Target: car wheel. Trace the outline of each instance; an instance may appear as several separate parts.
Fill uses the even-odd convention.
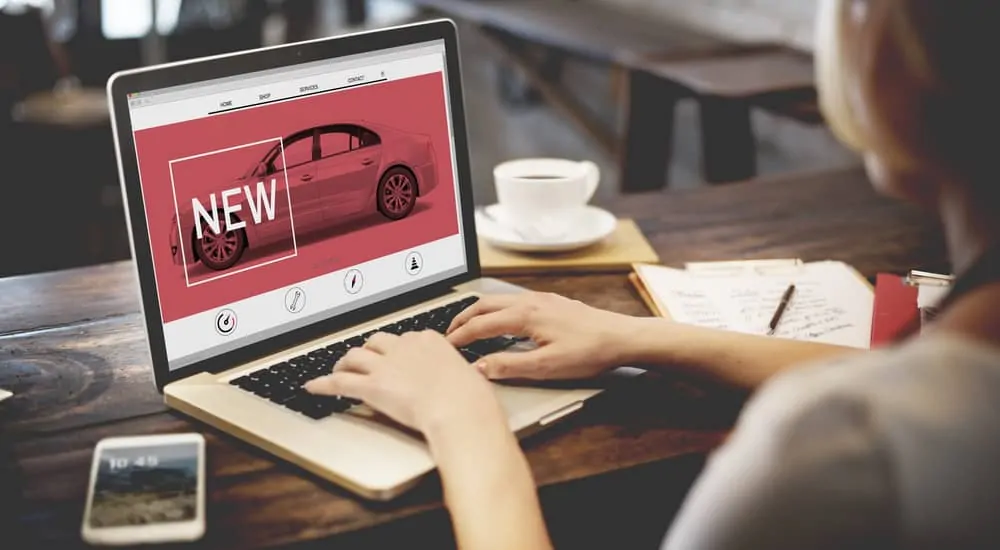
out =
[[[208,224],[204,223],[202,229],[202,239],[197,239],[197,233],[193,231],[194,249],[198,259],[208,268],[216,271],[228,269],[238,262],[246,247],[246,242],[244,230],[229,231],[216,235]]]
[[[394,220],[402,219],[410,213],[415,205],[417,192],[415,178],[409,170],[401,167],[396,167],[387,171],[380,180],[377,191],[377,205],[379,212],[388,218]]]

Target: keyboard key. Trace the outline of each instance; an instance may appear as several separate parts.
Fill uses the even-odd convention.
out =
[[[253,386],[254,382],[247,376],[243,376],[232,380],[230,383],[231,384],[241,388],[245,390],[249,390],[249,388]]]
[[[350,408],[353,404],[342,398],[337,396],[318,396],[307,393],[303,390],[298,393],[292,398],[282,404],[292,410],[314,419],[320,419],[325,418],[335,413],[343,412]]]
[[[466,347],[471,350],[481,355],[485,355],[501,351],[510,347],[516,343],[514,340],[504,337],[498,337],[494,338],[486,339],[474,342]]]
[[[347,347],[350,348],[360,347],[364,345],[364,340],[360,335],[350,338],[344,342]]]
[[[271,396],[270,401],[282,405],[290,401],[298,396],[298,391],[288,391],[280,394]]]
[[[393,323],[383,327],[378,331],[391,334],[398,335],[402,334],[404,331],[403,327],[401,323]]]

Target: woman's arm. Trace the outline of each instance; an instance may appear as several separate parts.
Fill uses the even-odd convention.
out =
[[[725,331],[676,323],[662,318],[635,318],[632,334],[633,338],[623,346],[622,364],[638,364],[667,371],[678,371],[748,390],[755,389],[774,374],[796,365],[865,351],[861,349]]]
[[[470,550],[495,549],[543,550],[551,548],[530,470],[516,439],[501,415],[490,414],[493,418],[464,418],[458,423],[455,418],[445,419],[426,428],[425,434],[442,479],[446,506],[450,510],[458,548]]]
[[[448,340],[458,348],[477,340],[508,334],[528,337],[538,344],[538,348],[527,352],[501,352],[477,360],[477,367],[490,378],[567,379],[591,377],[622,365],[656,366],[668,371],[679,371],[745,389],[753,389],[776,373],[796,364],[856,352],[856,348],[850,348],[710,329],[677,323],[663,318],[635,317],[601,310],[558,295],[542,293],[524,293],[508,295],[485,296],[456,317],[448,331]]]

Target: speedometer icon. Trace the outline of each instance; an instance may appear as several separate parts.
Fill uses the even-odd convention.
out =
[[[237,318],[235,312],[229,309],[224,309],[218,313],[215,319],[215,329],[220,335],[227,336],[231,334],[235,331],[237,324]]]

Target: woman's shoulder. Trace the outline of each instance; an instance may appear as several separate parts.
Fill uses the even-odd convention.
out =
[[[1000,525],[993,517],[1000,504],[1000,440],[994,436],[1000,432],[1000,350],[958,337],[933,336],[889,349],[867,352],[801,368],[779,376],[761,388],[745,408],[730,439],[714,453],[680,515],[665,548],[907,548],[914,541],[933,541],[935,548],[981,548],[983,541],[1000,541]]]
[[[1000,348],[955,335],[936,334],[894,347],[804,367],[780,376],[765,386],[746,407],[737,431],[749,436],[768,433],[770,451],[784,458],[779,462],[807,455],[812,480],[850,471],[849,478],[887,481],[884,503],[895,503],[899,531],[904,534],[957,540],[964,528],[970,535],[993,531],[991,514],[1000,504],[1000,440],[994,436],[1000,432]]]

